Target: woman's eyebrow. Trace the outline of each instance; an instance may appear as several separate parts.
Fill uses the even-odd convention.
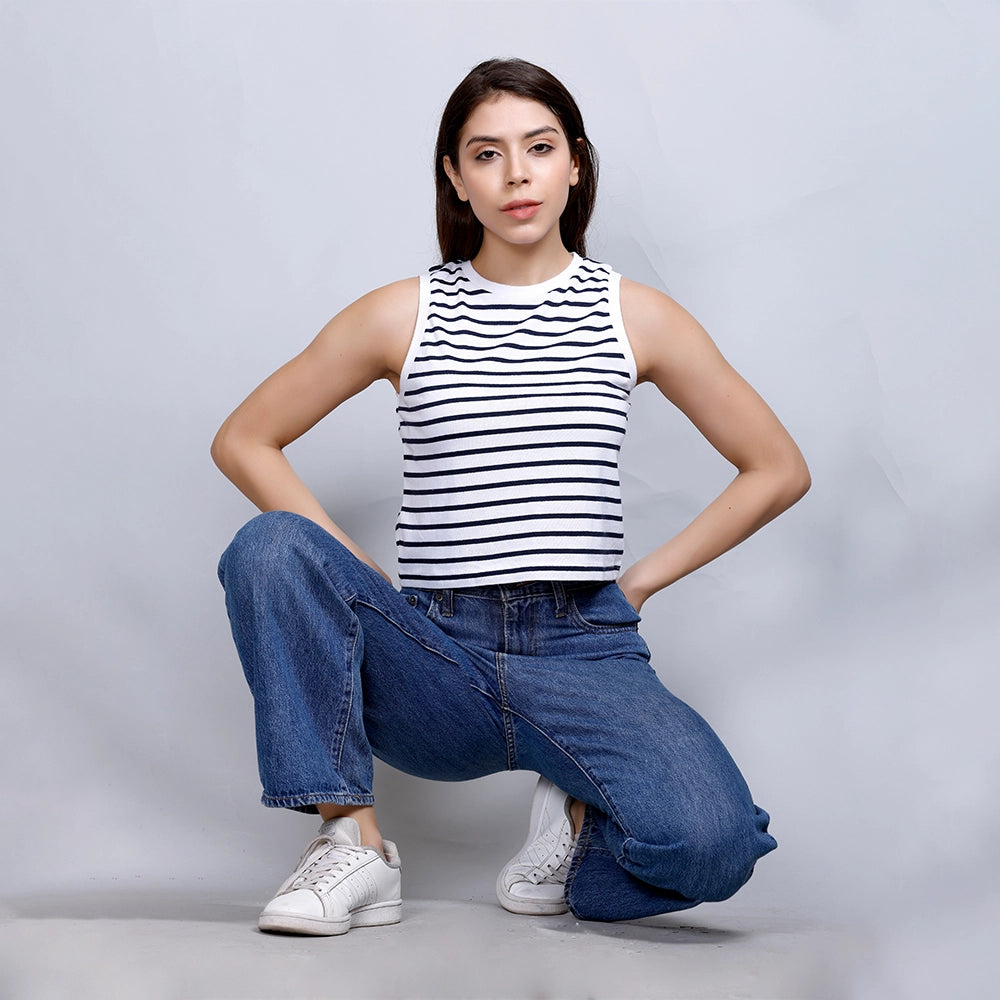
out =
[[[549,133],[560,134],[558,129],[552,126],[543,126],[525,133],[522,138],[527,139],[533,138],[543,134]],[[498,143],[502,141],[499,137],[480,135],[469,137],[466,143],[466,147],[480,142],[491,143]]]

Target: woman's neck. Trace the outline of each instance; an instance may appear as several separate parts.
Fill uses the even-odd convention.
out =
[[[540,284],[559,274],[569,266],[573,255],[562,244],[561,239],[543,244],[517,245],[489,238],[491,234],[486,232],[482,246],[471,262],[477,273],[488,281],[515,286]]]

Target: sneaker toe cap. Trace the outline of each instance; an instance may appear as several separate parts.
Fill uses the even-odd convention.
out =
[[[316,918],[322,918],[326,916],[323,903],[316,893],[308,889],[297,889],[278,895],[267,904],[262,915],[273,916],[290,916]]]
[[[511,883],[503,885],[504,893],[508,898],[516,900],[546,902],[562,902],[564,893],[564,886],[557,884],[548,884],[542,883],[538,884],[525,880],[515,880]]]
[[[512,913],[532,915],[550,915],[566,913],[568,907],[564,900],[564,888],[562,884],[544,883],[536,883],[527,879],[507,878],[500,877],[497,884],[497,899],[502,907]]]

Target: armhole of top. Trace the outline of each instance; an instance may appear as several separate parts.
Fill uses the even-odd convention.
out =
[[[419,275],[419,284],[418,307],[414,328],[405,359],[400,372],[400,380],[399,397],[403,395],[413,360],[423,338],[429,306],[430,276],[427,272]]]
[[[609,303],[613,327],[621,345],[629,371],[630,379],[630,390],[637,385],[637,366],[625,326],[621,311],[620,290],[621,274],[611,270],[609,281]]]

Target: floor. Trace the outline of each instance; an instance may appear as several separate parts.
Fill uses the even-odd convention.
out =
[[[282,1000],[286,998],[550,998],[741,998],[815,1000],[848,997],[844,969],[855,962],[860,945],[841,931],[819,925],[790,912],[765,911],[735,900],[669,916],[618,924],[581,923],[572,917],[516,917],[503,912],[491,898],[405,900],[403,922],[392,927],[357,929],[339,938],[304,938],[260,934],[255,925],[260,900],[241,898],[239,892],[177,887],[169,890],[108,892],[9,898],[0,905],[0,997],[4,1000],[82,1000],[116,998],[143,1000]]]

